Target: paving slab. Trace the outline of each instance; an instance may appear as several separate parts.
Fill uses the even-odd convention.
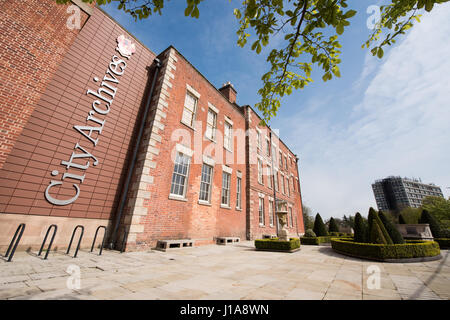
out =
[[[302,250],[291,254],[254,251],[253,242],[245,241],[232,246],[222,246],[212,245],[183,249],[166,253],[152,250],[119,254],[114,251],[104,250],[102,256],[82,250],[76,259],[59,252],[52,252],[47,260],[43,260],[30,253],[17,252],[12,263],[0,261],[0,299],[154,299],[158,300],[175,299],[217,299],[221,300],[260,299],[268,300],[277,299],[295,300],[308,299],[358,299],[371,300],[450,299],[450,261],[447,250],[442,250],[443,260],[415,263],[381,263],[347,257],[336,253],[330,247],[302,246]],[[79,267],[81,288],[72,290],[66,285],[71,276],[69,269]],[[374,266],[378,266],[380,289],[371,289],[368,285],[374,274],[368,271]]]

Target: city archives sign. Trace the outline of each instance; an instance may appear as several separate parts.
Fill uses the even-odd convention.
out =
[[[92,166],[96,166],[100,163],[95,156],[86,150],[82,145],[87,144],[94,147],[97,146],[98,142],[106,121],[106,117],[110,110],[117,91],[117,86],[119,83],[119,78],[123,75],[127,65],[123,58],[128,60],[136,50],[136,45],[122,35],[117,38],[117,44],[116,51],[122,56],[113,55],[99,88],[96,92],[88,88],[86,95],[92,95],[95,99],[92,103],[92,109],[88,113],[86,120],[87,125],[74,125],[73,128],[81,135],[79,141],[75,144],[74,149],[68,161],[62,160],[61,164],[66,171],[62,175],[59,180],[51,180],[45,191],[45,197],[48,202],[54,205],[63,206],[71,204],[77,200],[80,194],[80,188],[79,184],[83,183],[85,176],[85,172],[90,166],[92,160]],[[65,183],[71,183],[74,189],[74,195],[68,199],[59,199],[56,195],[58,192],[54,189]],[[51,172],[51,176],[55,177],[59,175],[59,171],[55,169]],[[94,77],[94,82],[98,82],[100,78]],[[72,169],[78,169],[78,172],[70,171]],[[80,169],[83,174],[80,176]]]

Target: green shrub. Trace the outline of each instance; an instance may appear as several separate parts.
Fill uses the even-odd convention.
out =
[[[434,241],[438,243],[441,249],[450,249],[450,238],[434,238]]]
[[[331,216],[329,223],[329,232],[331,233],[336,232],[334,233],[339,233],[339,227],[336,222],[334,218],[332,217]]]
[[[440,237],[443,238],[450,238],[450,229],[442,229],[441,227],[441,232]]]
[[[307,237],[315,237],[317,236],[313,230],[311,229],[307,229],[304,236]]]
[[[355,216],[355,220],[354,237],[356,242],[364,243],[367,242],[367,236],[366,238],[367,233],[366,226],[360,213],[358,211]]]
[[[369,225],[372,229],[369,229],[369,235],[368,239],[373,243],[380,243],[393,244],[393,242],[389,235],[389,234],[383,224],[377,212],[372,208],[370,208],[369,211]],[[383,236],[381,239],[378,235],[378,231],[377,231],[378,227]],[[384,241],[382,242],[373,242],[375,241]],[[379,226],[377,227],[375,225],[375,224]]]
[[[378,244],[358,243],[348,239],[339,239],[333,238],[331,241],[332,248],[338,252],[358,257],[378,260],[391,259],[401,259],[425,257],[431,257],[439,255],[440,251],[438,243],[434,241],[411,240],[407,240],[405,244]]]
[[[367,241],[370,241],[370,236],[372,228],[372,224],[374,217],[374,216],[376,213],[376,211],[371,207],[369,208],[368,219],[367,217],[368,222],[367,235],[366,237]]]
[[[388,243],[387,240],[383,234],[377,220],[373,219],[372,223],[371,224],[370,239],[370,243],[377,244],[386,244]]]
[[[406,222],[402,214],[400,214],[399,217],[399,224],[406,224]]]
[[[321,217],[319,213],[316,214],[313,230],[318,237],[323,236],[328,236],[328,233]]]
[[[306,245],[319,245],[322,243],[329,243],[331,239],[332,238],[328,236],[325,236],[321,237],[301,237],[301,244]]]
[[[300,248],[300,239],[296,238],[290,238],[290,240],[288,241],[283,241],[276,239],[261,239],[255,240],[255,246],[258,250],[259,249],[278,250],[287,251],[293,250],[299,248]]]
[[[419,221],[420,224],[429,224],[430,229],[432,234],[434,238],[440,238],[442,237],[441,233],[441,228],[439,224],[435,218],[426,210],[424,209],[421,214]]]
[[[384,213],[380,210],[378,214],[380,219],[387,231],[394,244],[401,244],[405,243],[404,239],[400,233],[391,221],[386,217]]]

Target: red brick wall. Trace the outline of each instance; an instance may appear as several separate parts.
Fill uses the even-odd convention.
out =
[[[147,190],[151,195],[144,200],[147,211],[146,215],[140,219],[140,224],[144,226],[144,230],[136,236],[136,246],[144,246],[153,245],[157,239],[165,239],[188,238],[196,239],[197,244],[211,243],[214,237],[221,236],[235,236],[245,239],[245,159],[244,155],[245,143],[243,139],[245,134],[245,121],[242,111],[228,102],[223,95],[219,92],[174,49],[169,48],[166,52],[160,55],[161,59],[167,61],[166,55],[171,49],[176,60],[172,62],[176,69],[171,71],[173,79],[169,77],[171,87],[166,87],[168,96],[165,100],[169,106],[163,109],[167,115],[160,119],[163,129],[159,134],[162,140],[154,146],[157,150],[157,154],[152,157],[156,168],[151,168],[149,174],[154,179]],[[237,149],[237,139],[235,140],[233,154],[223,149],[223,139],[217,139],[218,150],[222,150],[224,154],[220,157],[218,153],[214,167],[211,206],[198,204],[201,177],[202,161],[202,153],[212,142],[203,138],[202,146],[196,150],[194,143],[194,133],[200,133],[199,137],[204,137],[205,133],[208,108],[208,102],[214,105],[219,111],[217,121],[218,129],[223,135],[224,117],[228,116],[233,122],[233,130],[241,129],[241,149]],[[169,199],[172,177],[174,166],[171,155],[179,140],[174,141],[171,134],[180,129],[191,139],[190,149],[194,151],[191,162],[187,186],[186,201]],[[195,131],[181,123],[182,115],[188,83],[199,95],[196,120],[202,122],[202,128],[197,127]],[[222,172],[222,163],[227,163],[233,170],[231,177],[231,209],[221,208]],[[236,173],[238,169],[242,173],[241,210],[236,210]],[[164,66],[160,80],[157,85],[158,91],[156,97],[162,89],[162,83],[166,66]],[[238,154],[241,154],[241,163],[238,163]],[[213,151],[212,156],[217,156]]]
[[[65,27],[66,19],[65,6],[56,6],[50,1],[28,1],[21,6],[15,1],[3,2],[1,13],[2,42],[0,47],[2,68],[8,67],[6,78],[2,80],[1,95],[9,100],[2,100],[2,109],[8,103],[8,110],[3,109],[0,116],[15,119],[15,124],[0,135],[1,145],[7,144],[9,149],[3,152],[4,156],[9,153],[0,172],[0,212],[5,213],[100,219],[109,219],[114,211],[121,186],[121,178],[126,167],[126,158],[139,109],[143,98],[148,79],[146,67],[151,65],[155,56],[152,52],[133,39],[136,46],[136,53],[126,62],[127,66],[119,80],[116,96],[107,115],[93,114],[105,123],[101,134],[93,133],[93,137],[100,139],[96,146],[74,129],[74,125],[98,125],[86,119],[92,108],[94,97],[86,94],[88,88],[97,91],[101,82],[94,82],[94,77],[103,78],[114,55],[121,56],[116,50],[118,36],[127,33],[100,10],[94,9],[93,14],[78,35]],[[64,171],[85,176],[84,182],[79,184],[80,196],[74,203],[64,206],[55,206],[46,201],[44,193],[51,180],[60,180]],[[89,168],[82,170],[71,168],[67,171],[60,161],[68,161],[77,142],[99,160],[98,166],[94,166],[91,158]],[[52,196],[65,199],[72,197],[75,192],[71,182],[52,189]],[[78,164],[85,164],[87,159],[77,159]],[[55,169],[60,173],[54,177],[50,174]],[[17,113],[23,113],[25,117],[18,117]]]
[[[67,6],[57,5],[55,1],[47,1],[37,0],[21,1],[7,0],[0,2],[0,115],[0,168],[2,168],[17,139],[21,133],[42,94],[65,54],[77,36],[79,30],[69,30],[66,26],[66,21],[69,16],[66,12]],[[82,11],[81,23],[85,22],[88,15]],[[49,15],[53,19],[48,19]]]
[[[247,149],[248,165],[247,178],[249,187],[246,193],[250,200],[247,204],[247,211],[249,212],[247,232],[250,239],[261,238],[263,234],[276,235],[276,216],[275,214],[273,226],[270,225],[269,208],[269,197],[273,202],[274,196],[274,184],[271,176],[267,176],[267,166],[278,169],[278,182],[279,190],[276,194],[276,199],[286,200],[292,208],[293,223],[288,213],[288,222],[287,229],[290,235],[295,236],[299,233],[304,233],[302,210],[301,212],[301,196],[297,185],[298,173],[295,160],[297,158],[273,132],[271,144],[275,144],[276,156],[272,162],[266,151],[266,137],[269,137],[270,142],[269,128],[259,125],[261,119],[249,106],[245,107],[248,132],[249,130]],[[260,225],[259,218],[259,201],[260,195],[264,195],[264,225]],[[262,185],[258,180],[258,167],[257,160],[259,157],[262,161],[263,165],[263,178]],[[284,194],[281,182],[282,172],[286,181],[286,176],[289,176],[290,194],[287,188]],[[283,159],[283,167],[279,166],[279,151],[288,156],[288,167],[286,170],[284,158]],[[260,131],[262,144],[260,149],[258,148],[257,127]],[[270,179],[272,188],[269,188],[268,179]],[[292,164],[289,160],[289,155],[293,160]],[[294,191],[293,184],[296,185]]]

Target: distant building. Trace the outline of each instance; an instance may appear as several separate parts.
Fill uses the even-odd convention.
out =
[[[379,210],[395,210],[400,209],[403,207],[409,207],[416,208],[422,205],[422,199],[428,196],[437,196],[444,197],[440,187],[433,184],[428,184],[422,183],[420,179],[413,179],[391,176],[389,177],[375,181],[372,187],[377,205]]]

